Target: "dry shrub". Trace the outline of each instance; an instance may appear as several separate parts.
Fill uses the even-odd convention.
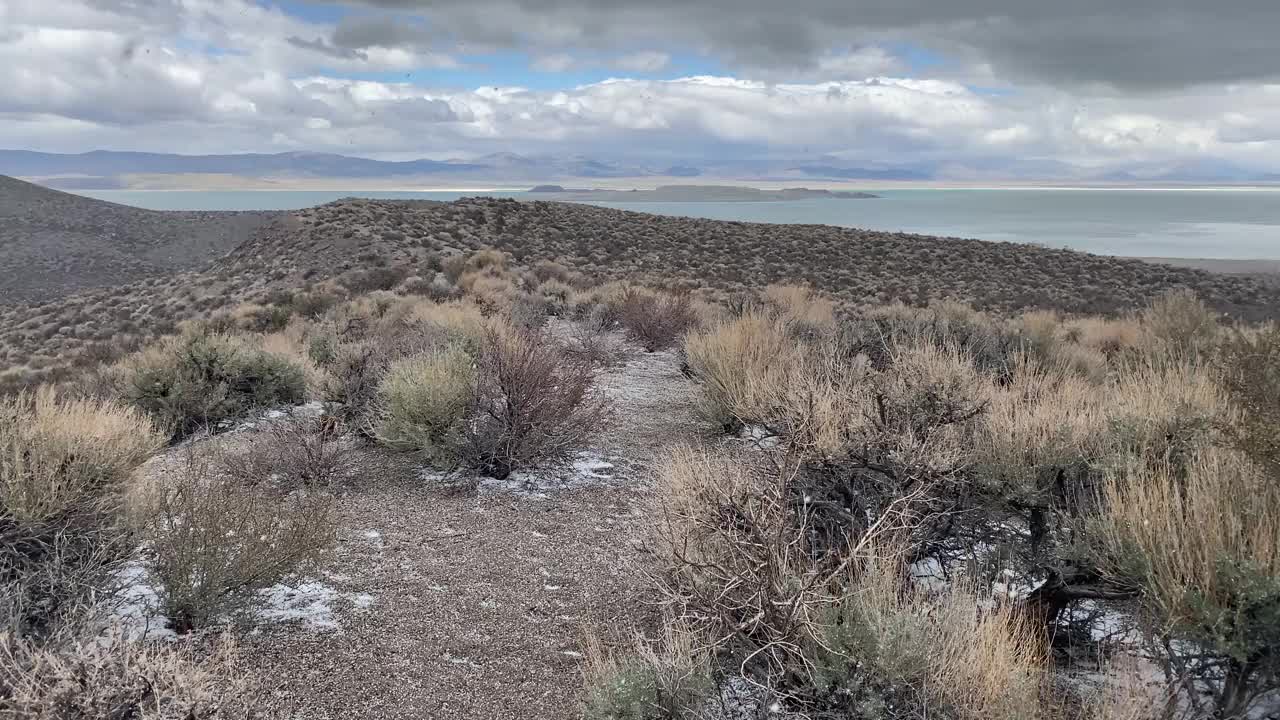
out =
[[[484,341],[490,324],[484,317],[480,308],[473,303],[456,301],[447,303],[415,303],[409,316],[410,320],[428,327],[441,329],[452,339],[462,342],[466,348],[473,351],[478,349]]]
[[[1084,697],[1082,717],[1092,720],[1157,720],[1176,716],[1176,693],[1162,683],[1153,683],[1142,671],[1142,661],[1132,656],[1121,655],[1110,659],[1100,670],[1102,684]]]
[[[378,390],[375,435],[379,442],[394,448],[415,450],[438,462],[453,459],[464,419],[472,404],[476,381],[475,360],[458,345],[448,345],[425,354],[410,357],[393,363]]]
[[[568,322],[565,346],[567,351],[579,356],[597,366],[609,366],[619,361],[622,356],[622,351],[617,340],[604,320],[602,313],[594,312],[581,320]]]
[[[294,322],[279,331],[264,335],[258,340],[257,345],[261,350],[273,356],[285,359],[302,370],[306,385],[307,397],[317,397],[323,387],[324,371],[312,352],[313,346],[317,351],[316,355],[323,359],[331,359],[324,354],[324,343],[332,336],[325,334],[323,330],[316,334],[306,322]]]
[[[32,395],[25,394],[0,400],[0,509],[5,517],[21,522],[38,522],[57,517],[87,499],[112,489],[163,444],[163,438],[153,422],[141,412],[110,401],[60,399],[52,388],[41,388]]]
[[[995,388],[976,444],[981,478],[996,485],[992,490],[1009,496],[1023,503],[1043,505],[1050,490],[1060,491],[1059,484],[1065,482],[1076,488],[1107,453],[1104,443],[1108,428],[1106,396],[1093,384],[1074,374],[1048,368],[1029,360],[1020,363],[1008,384]]]
[[[570,299],[574,292],[574,288],[566,283],[555,279],[542,281],[537,290],[537,294],[544,302],[548,314],[554,316],[563,316],[569,312],[570,304]]]
[[[245,717],[251,710],[253,686],[238,666],[238,653],[230,637],[222,637],[212,649],[183,644],[140,643],[117,631],[100,638],[91,636],[52,647],[40,647],[19,639],[0,636],[0,716],[36,720],[61,720],[65,718],[136,718],[140,720],[211,720],[217,718]]]
[[[660,463],[658,507],[653,534],[653,551],[659,564],[653,578],[677,615],[698,637],[717,638],[719,647],[743,659],[748,673],[775,683],[794,682],[811,665],[808,656],[820,619],[832,603],[831,589],[857,555],[872,543],[902,530],[903,510],[913,497],[891,503],[840,548],[820,547],[800,467],[789,463],[780,467],[750,464],[726,455],[688,448],[676,448]]]
[[[1202,364],[1192,361],[1177,362],[1141,360],[1125,366],[1106,390],[1112,450],[1115,455],[1145,457],[1157,461],[1177,463],[1192,454],[1195,449],[1219,441],[1223,426],[1232,422],[1236,414],[1210,371]]]
[[[113,520],[114,496],[134,469],[163,444],[164,438],[146,415],[110,401],[59,398],[51,388],[41,388],[33,394],[0,399],[0,631],[30,638],[43,638],[80,614],[84,602],[102,591],[103,580],[127,552],[126,534]]]
[[[823,633],[815,664],[815,686],[825,692],[824,703],[847,711],[876,709],[873,716],[895,718],[934,716],[959,720],[1034,720],[1051,716],[1054,704],[1048,701],[1048,673],[1041,639],[1037,631],[1025,625],[1014,608],[986,608],[976,593],[956,584],[936,594],[903,585],[904,570],[892,560],[870,559],[855,567],[845,594],[822,625]]]
[[[821,335],[833,332],[836,325],[833,302],[814,293],[812,289],[802,286],[773,284],[766,287],[762,294],[763,301],[787,324],[802,333]]]
[[[688,294],[677,294],[657,293],[630,287],[618,301],[619,321],[629,337],[649,352],[665,349],[674,345],[694,325],[696,318]]]
[[[520,294],[515,283],[510,277],[481,273],[463,273],[458,282],[458,288],[477,303],[491,311],[508,312],[518,301]]]
[[[1107,570],[1120,581],[1138,587],[1153,648],[1163,652],[1169,675],[1185,681],[1184,699],[1198,705],[1203,694],[1210,696],[1215,717],[1242,717],[1257,697],[1280,689],[1280,659],[1274,651],[1280,644],[1280,486],[1238,451],[1204,447],[1180,465],[1132,462],[1109,473],[1101,491],[1103,509],[1093,528],[1104,551]]]
[[[255,590],[268,587],[315,561],[332,544],[335,532],[332,496],[305,490],[283,493],[264,487],[245,487],[219,473],[213,453],[190,449],[185,455],[185,465],[175,481],[162,488],[156,499],[155,517],[149,529],[148,571],[159,584],[160,605],[175,631],[182,633],[204,626],[245,605]]]
[[[223,470],[235,481],[246,486],[263,485],[285,491],[307,488],[317,490],[332,489],[348,477],[354,466],[351,449],[342,442],[341,424],[337,417],[329,415],[314,416],[296,416],[271,422],[261,429],[245,437],[236,447],[224,449],[219,459]]]
[[[943,301],[933,303],[925,308],[913,308],[898,304],[874,307],[864,317],[844,325],[840,329],[840,341],[849,354],[865,354],[876,368],[881,368],[892,362],[895,347],[932,345],[965,353],[982,372],[1000,378],[1008,375],[1014,357],[1022,352],[1027,344],[1015,328],[960,303]]]
[[[1131,352],[1141,347],[1143,340],[1143,327],[1136,318],[1128,317],[1116,319],[1097,317],[1088,317],[1072,320],[1066,324],[1066,334],[1084,347],[1097,351],[1109,358]]]
[[[1157,354],[1185,358],[1195,358],[1212,348],[1220,338],[1219,316],[1206,305],[1189,289],[1171,291],[1154,300],[1141,314],[1141,321],[1148,335],[1148,351]]]
[[[676,720],[698,716],[712,692],[710,655],[687,626],[675,619],[668,618],[662,623],[661,634],[652,641],[639,634],[633,639],[633,652],[624,658],[605,649],[597,635],[589,634],[584,643],[584,684],[587,690],[583,720]]]
[[[606,421],[608,410],[607,401],[594,389],[594,368],[591,363],[566,351],[541,330],[496,326],[490,333],[478,360],[475,389],[459,449],[462,459],[468,464],[498,479],[506,478],[513,470],[538,461],[563,459]]]
[[[700,383],[697,409],[704,418],[713,423],[729,429],[742,425],[767,421],[773,414],[777,390],[786,386],[786,379],[797,364],[798,351],[795,343],[775,320],[760,313],[749,313],[708,329],[689,333],[684,340],[684,354],[690,372]]]
[[[242,416],[257,408],[299,403],[306,397],[306,375],[304,369],[287,358],[271,354],[238,337],[193,332],[166,340],[123,361],[115,371],[118,391],[127,402],[149,413],[162,425],[171,431],[174,439],[181,439],[203,428]]]
[[[1268,470],[1273,476],[1280,477],[1280,326],[1270,325],[1254,331],[1236,330],[1224,344],[1215,364],[1218,378],[1224,391],[1237,411],[1236,421],[1226,429],[1231,442]]]
[[[973,421],[987,410],[994,388],[990,377],[980,372],[968,353],[956,347],[940,347],[934,343],[898,347],[888,368],[871,376],[867,389],[869,410],[862,419],[855,419],[855,437],[892,441],[898,453],[917,457],[922,467],[950,467],[961,463],[970,447],[968,441],[976,425]]]

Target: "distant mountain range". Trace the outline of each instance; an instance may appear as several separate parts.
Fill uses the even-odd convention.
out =
[[[1023,181],[1129,183],[1258,183],[1280,182],[1280,174],[1262,173],[1218,161],[1205,160],[1175,165],[1134,167],[1121,170],[1089,171],[1057,163],[1023,164],[1013,168],[945,166],[936,167],[925,164],[890,166],[863,164],[828,155],[770,161],[647,164],[581,156],[534,156],[503,152],[465,160],[430,160],[386,161],[328,153],[294,152],[263,154],[188,155],[97,150],[76,155],[0,149],[0,174],[33,179],[44,185],[66,189],[99,189],[137,186],[137,176],[148,176],[148,186],[167,183],[163,175],[200,175],[280,181],[326,179],[343,179],[386,182],[399,180],[428,182],[453,181],[525,183],[555,180],[625,178],[703,178],[780,182],[799,180],[834,181],[1019,180]]]

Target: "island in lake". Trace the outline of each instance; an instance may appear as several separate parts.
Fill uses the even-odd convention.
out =
[[[648,190],[627,190],[576,188],[567,188],[557,185],[537,185],[528,192],[538,194],[538,199],[565,201],[639,202],[763,202],[820,199],[867,199],[880,197],[872,193],[803,188],[790,188],[771,190],[739,186],[701,185],[667,185]]]

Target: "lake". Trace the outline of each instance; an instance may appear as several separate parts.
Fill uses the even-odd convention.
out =
[[[758,222],[823,224],[1001,241],[1030,242],[1103,254],[1140,256],[1280,259],[1280,188],[1235,189],[898,189],[868,190],[883,197],[867,200],[811,200],[780,202],[601,202],[605,206],[651,213]],[[477,195],[534,197],[522,192],[269,191],[157,191],[107,190],[81,191],[83,195],[145,208],[171,210],[238,210],[293,209],[312,206],[345,197],[448,200]]]

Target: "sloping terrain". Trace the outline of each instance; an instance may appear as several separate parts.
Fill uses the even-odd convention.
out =
[[[1249,277],[1029,245],[869,231],[818,225],[776,225],[662,216],[575,204],[471,198],[454,202],[345,200],[291,213],[193,213],[149,212],[81,198],[7,180],[0,187],[0,211],[12,217],[0,230],[6,239],[0,253],[0,300],[59,298],[45,303],[0,305],[0,388],[59,378],[74,364],[93,364],[150,337],[172,331],[178,321],[206,316],[245,301],[266,302],[274,291],[306,290],[329,278],[353,290],[390,289],[408,277],[431,281],[446,256],[492,247],[510,254],[517,265],[531,267],[540,261],[557,261],[592,281],[629,280],[689,289],[722,299],[775,282],[808,283],[847,307],[898,302],[920,305],[939,299],[956,299],[996,313],[1043,307],[1069,313],[1117,314],[1137,309],[1171,288],[1189,287],[1213,309],[1241,319],[1256,320],[1280,316],[1280,285]]]
[[[89,288],[121,284],[182,270],[199,268],[246,240],[272,213],[250,212],[163,212],[144,210],[56,191],[0,175],[0,302],[47,300]]]
[[[1249,319],[1272,316],[1280,307],[1280,293],[1249,278],[1031,245],[946,238],[815,225],[764,224],[663,216],[577,204],[473,198],[450,203],[344,200],[297,213],[300,225],[288,239],[266,234],[246,244],[217,264],[221,272],[239,275],[268,265],[276,272],[350,270],[359,255],[384,258],[388,266],[433,254],[493,247],[511,254],[522,263],[553,259],[595,278],[644,280],[731,293],[773,282],[806,282],[849,304],[900,302],[917,305],[945,297],[970,302],[978,309],[1004,311],[1041,307],[1073,313],[1118,313],[1137,308],[1172,287],[1190,287],[1216,310]]]

